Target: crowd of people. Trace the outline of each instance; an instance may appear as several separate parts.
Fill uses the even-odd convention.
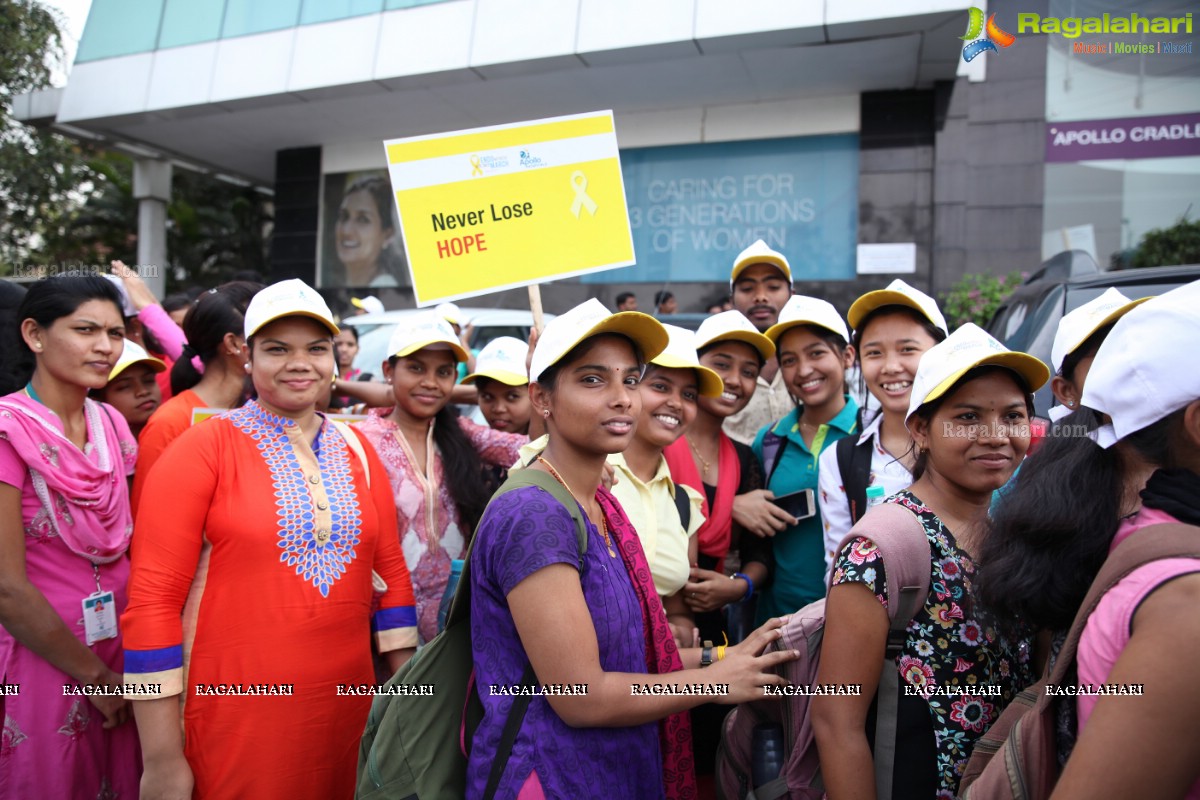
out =
[[[0,665],[4,676],[0,798],[351,797],[370,696],[341,688],[381,684],[440,631],[439,608],[470,544],[471,654],[484,715],[469,744],[467,796],[711,798],[724,716],[733,705],[763,700],[797,652],[777,647],[790,615],[818,599],[827,602],[818,684],[862,687],[858,694],[816,697],[809,710],[828,798],[875,796],[878,704],[899,703],[890,778],[894,798],[955,798],[975,744],[1019,693],[1048,672],[1109,552],[1168,523],[1200,524],[1200,377],[1185,355],[1200,348],[1200,281],[1142,301],[1110,291],[1062,318],[1049,366],[968,323],[952,330],[932,297],[900,280],[859,297],[844,316],[824,299],[794,294],[788,257],[759,241],[739,255],[730,269],[731,310],[716,308],[694,331],[659,322],[622,296],[615,314],[594,298],[557,316],[527,341],[505,336],[469,351],[456,308],[431,310],[393,332],[385,362],[355,371],[358,335],[303,281],[231,281],[179,303],[162,303],[122,264],[110,276],[66,275],[0,291]],[[1123,577],[1089,616],[1076,655],[1078,683],[1142,685],[1140,697],[1082,696],[1059,703],[1061,777],[1055,797],[1200,797],[1200,747],[1192,729],[1200,697],[1187,669],[1200,654],[1200,557],[1155,560]],[[908,624],[895,663],[901,695],[885,698],[878,666],[888,644],[889,564],[860,523],[881,502],[910,513],[929,544],[927,599]],[[539,685],[587,686],[586,692],[534,696],[515,735],[505,729],[512,698],[486,687],[522,685],[531,674]],[[545,472],[579,507],[567,508],[533,485],[491,496],[518,469]],[[1036,419],[1033,392],[1049,382],[1057,401],[1049,427]],[[455,410],[465,396],[477,401],[486,426]],[[649,683],[705,688],[694,692],[638,692]],[[655,309],[666,315],[675,299],[660,292]]]

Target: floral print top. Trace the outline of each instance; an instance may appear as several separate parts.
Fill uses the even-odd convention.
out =
[[[986,732],[1017,693],[1035,681],[1031,662],[1031,640],[1028,636],[1013,642],[1004,637],[986,610],[973,598],[972,586],[978,567],[972,558],[958,547],[953,536],[940,519],[913,494],[903,490],[885,501],[900,504],[917,515],[927,535],[931,552],[931,587],[925,605],[908,626],[906,642],[898,661],[902,684],[911,686],[925,697],[931,715],[937,755],[938,798],[954,798],[975,742]],[[885,567],[875,544],[862,536],[842,548],[834,563],[832,585],[855,582],[866,584],[886,608],[888,604]]]

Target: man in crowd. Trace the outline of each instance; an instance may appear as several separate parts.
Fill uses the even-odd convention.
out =
[[[616,296],[616,309],[618,312],[631,311],[638,311],[638,306],[637,299],[635,294],[631,292],[622,292]]]
[[[757,330],[764,332],[778,321],[779,312],[792,294],[792,276],[787,258],[760,239],[740,253],[734,262],[731,274],[731,288],[733,307],[747,317]],[[775,360],[771,360],[764,364],[757,381],[757,388],[749,404],[740,412],[727,418],[723,426],[724,433],[736,440],[750,445],[759,429],[785,415],[793,406]]]

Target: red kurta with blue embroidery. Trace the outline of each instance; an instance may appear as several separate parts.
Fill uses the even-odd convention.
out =
[[[374,683],[369,637],[373,628],[382,652],[416,645],[416,623],[410,579],[398,542],[396,519],[386,472],[368,443],[364,445],[372,477],[369,491],[362,463],[327,420],[310,449],[293,421],[271,415],[254,402],[188,430],[170,445],[149,475],[134,535],[129,607],[124,615],[126,683],[162,684],[162,695],[184,694],[185,753],[196,779],[196,797],[352,797],[358,746],[372,697],[339,693],[339,686]],[[373,615],[372,570],[388,584]],[[230,686],[260,691],[268,694],[230,695]],[[271,694],[286,688],[292,695]]]

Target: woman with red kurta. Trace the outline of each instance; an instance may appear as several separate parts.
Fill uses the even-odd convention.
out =
[[[358,745],[372,697],[355,690],[373,682],[369,630],[395,670],[410,656],[417,639],[411,584],[399,546],[390,489],[382,463],[358,435],[314,412],[318,394],[330,384],[334,367],[333,335],[338,330],[322,298],[299,280],[272,285],[255,296],[245,315],[248,364],[259,399],[185,432],[163,454],[149,479],[139,513],[129,607],[125,615],[126,683],[146,693],[131,694],[145,758],[142,797],[189,797],[194,779],[194,797],[352,797]]]

